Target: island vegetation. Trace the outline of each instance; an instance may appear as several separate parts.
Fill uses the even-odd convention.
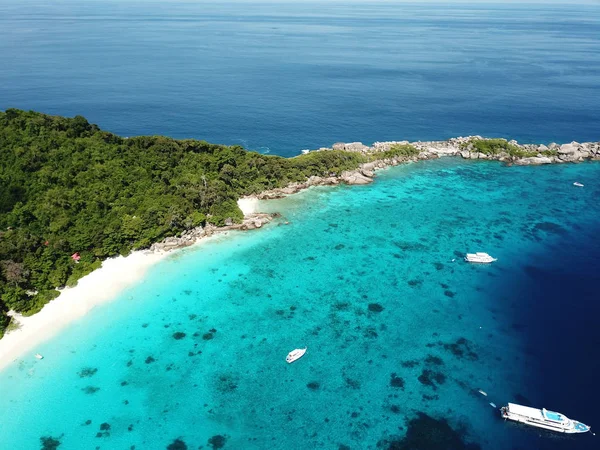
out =
[[[103,259],[146,247],[164,238],[209,223],[220,226],[228,219],[238,223],[243,217],[236,200],[243,196],[305,180],[311,176],[334,176],[370,160],[366,155],[341,151],[313,152],[292,158],[265,155],[234,146],[217,145],[192,139],[178,140],[160,136],[121,137],[100,129],[82,117],[67,118],[12,109],[0,113],[0,338],[10,321],[6,314],[10,309],[30,316],[59,294],[56,288],[76,284],[77,280],[100,266]]]
[[[536,157],[539,153],[543,156],[556,156],[558,151],[554,150],[526,150],[519,146],[511,143],[505,139],[497,138],[492,139],[471,139],[461,144],[461,148],[491,156],[499,155],[499,154],[504,153],[512,157],[521,158]]]
[[[373,170],[412,161],[448,156],[504,161],[508,164],[541,164],[600,160],[600,143],[534,145],[474,136],[438,141],[409,143],[405,141],[378,142],[369,147],[359,142],[334,144],[333,148],[310,152],[291,158],[256,153],[237,146],[218,145],[191,139],[178,140],[162,136],[120,137],[91,124],[83,117],[67,118],[14,109],[0,113],[0,339],[10,323],[9,310],[28,315],[36,313],[49,301],[59,295],[57,288],[76,285],[78,279],[99,267],[104,259],[148,247],[170,236],[195,235],[187,231],[209,224],[219,226],[242,222],[243,214],[236,203],[240,197],[260,193],[259,198],[279,197],[317,184],[367,184],[373,181]]]

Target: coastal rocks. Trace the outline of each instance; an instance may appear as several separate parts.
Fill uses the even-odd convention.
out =
[[[208,223],[203,227],[199,227],[189,230],[184,231],[179,237],[169,237],[158,243],[153,244],[149,250],[152,252],[167,252],[175,249],[187,247],[195,243],[202,238],[211,236],[219,232],[234,230],[251,230],[260,228],[271,221],[275,215],[259,213],[255,214],[251,214],[245,217],[242,223],[236,224],[230,219],[225,219],[225,226],[219,227]],[[295,189],[291,191],[297,192]]]
[[[570,154],[575,153],[578,149],[578,145],[575,141],[573,143],[561,145],[557,152],[560,154]]]
[[[541,156],[543,157],[531,157],[523,158],[519,159],[514,162],[515,165],[535,165],[550,164],[554,162],[554,159],[549,157],[545,157]]]
[[[373,182],[373,179],[364,173],[373,173],[369,171],[346,171],[341,173],[340,180],[349,185],[364,185]]]
[[[207,235],[206,230],[202,227],[198,227],[193,229],[184,231],[179,237],[173,236],[174,237],[169,237],[160,242],[153,244],[150,248],[150,252],[156,252],[169,251],[177,248],[181,248],[189,246],[195,243],[199,239]]]
[[[360,152],[364,153],[370,150],[370,148],[361,142],[344,143],[336,143],[332,146],[333,150],[341,150],[351,152]]]

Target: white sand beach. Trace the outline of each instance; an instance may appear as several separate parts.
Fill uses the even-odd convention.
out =
[[[64,327],[86,314],[96,306],[111,301],[124,289],[140,280],[145,274],[149,268],[169,254],[168,252],[135,251],[126,257],[121,256],[104,261],[101,268],[80,279],[75,287],[64,289],[59,297],[45,305],[43,309],[38,313],[26,318],[16,313],[13,318],[18,322],[19,328],[6,333],[0,341],[0,370],[20,357],[31,353],[31,359],[37,353],[36,346],[58,333]],[[246,197],[237,202],[245,216],[258,212],[259,200],[254,197]],[[206,242],[226,233],[219,232],[209,237],[204,237],[198,240],[195,245]]]
[[[45,305],[39,313],[29,317],[15,315],[20,327],[7,333],[0,341],[0,370],[18,358],[31,351],[31,359],[37,351],[36,346],[54,335],[71,322],[83,316],[96,306],[114,299],[120,291],[141,279],[149,268],[167,255],[167,253],[155,253],[144,251],[137,251],[126,257],[121,256],[104,261],[101,268],[82,278],[75,287],[64,289],[59,297]]]

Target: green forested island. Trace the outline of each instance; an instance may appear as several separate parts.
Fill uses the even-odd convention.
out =
[[[67,118],[9,109],[0,113],[0,338],[9,322],[6,312],[11,309],[28,315],[39,311],[44,304],[60,293],[54,288],[74,284],[78,279],[101,265],[103,259],[146,247],[155,242],[206,223],[222,225],[228,217],[238,222],[243,218],[236,202],[239,197],[301,181],[313,175],[325,176],[356,168],[367,159],[366,155],[341,151],[313,152],[293,158],[270,156],[248,151],[238,146],[224,146],[191,139],[179,140],[158,136],[123,138],[100,129],[82,117]],[[81,257],[78,264],[70,257],[76,253]]]

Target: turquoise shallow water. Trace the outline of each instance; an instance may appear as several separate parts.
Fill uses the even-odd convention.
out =
[[[145,279],[41,346],[42,362],[28,356],[0,372],[0,435],[5,449],[38,449],[43,435],[59,439],[62,449],[164,449],[178,438],[190,448],[219,448],[221,435],[228,449],[376,448],[379,441],[403,438],[408,421],[420,412],[449,421],[451,427],[465,429],[464,438],[489,449],[524,448],[588,448],[587,435],[578,440],[558,440],[503,423],[487,402],[501,403],[526,398],[536,405],[555,408],[585,422],[600,421],[587,404],[595,401],[583,373],[594,369],[593,362],[579,359],[580,372],[561,374],[580,389],[570,390],[567,401],[547,370],[561,372],[565,353],[544,353],[533,329],[547,320],[534,308],[551,297],[541,292],[555,274],[586,273],[584,267],[598,267],[600,252],[592,237],[597,233],[600,189],[592,183],[600,177],[599,163],[545,167],[506,167],[490,162],[468,162],[450,158],[398,167],[379,173],[376,183],[363,187],[318,188],[265,204],[266,209],[282,212],[283,218],[260,231],[233,234],[171,255],[152,269]],[[459,258],[467,251],[486,251],[499,259],[491,266],[468,265]],[[294,348],[308,346],[307,355],[292,365],[285,364],[285,355]],[[595,287],[567,301],[572,306],[592,300]],[[594,319],[578,323],[594,341]],[[570,341],[578,331],[563,331],[567,334],[547,337],[553,341]],[[568,248],[570,259],[557,259],[554,255]],[[587,185],[583,190],[571,186],[576,179]],[[489,393],[487,399],[474,391],[481,388]]]

